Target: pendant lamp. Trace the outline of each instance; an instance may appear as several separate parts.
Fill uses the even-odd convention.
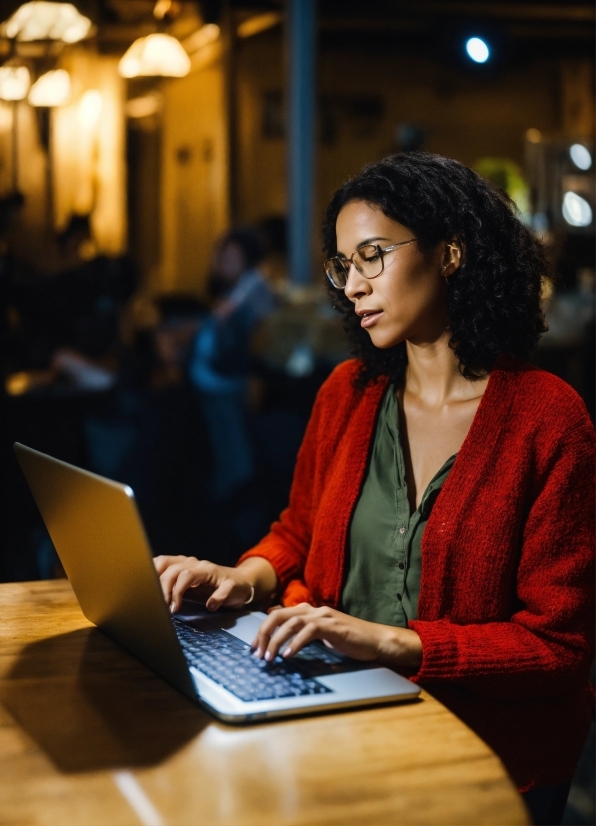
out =
[[[154,33],[145,37],[141,37],[134,42],[120,60],[118,70],[122,77],[128,78],[147,76],[182,77],[188,74],[191,67],[190,58],[178,40],[172,36],[164,33]]]
[[[32,87],[29,93],[28,100],[31,105],[35,107],[54,107],[61,106],[67,103],[70,99],[71,87],[70,76],[66,70],[62,69],[58,69],[47,72],[39,77]]]
[[[49,0],[31,0],[18,8],[0,27],[0,36],[10,39],[24,42],[42,40],[55,40],[67,43],[75,43],[86,37],[90,32],[92,25],[91,20],[80,13],[72,3],[64,2],[53,2]]]
[[[30,72],[26,65],[18,58],[10,58],[4,65],[0,66],[0,99],[7,101],[19,101],[26,98],[30,88]]]

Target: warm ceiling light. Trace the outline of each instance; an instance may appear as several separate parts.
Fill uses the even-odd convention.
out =
[[[55,2],[48,0],[31,0],[20,7],[0,28],[0,34],[7,38],[22,41],[51,40],[58,40],[68,43],[75,43],[86,37],[92,26],[91,20],[79,13],[75,6],[71,3]]]
[[[160,96],[156,94],[147,95],[131,99],[126,103],[126,113],[129,118],[144,118],[155,114],[160,110],[162,101]]]
[[[536,128],[529,128],[526,132],[525,136],[527,141],[531,143],[536,144],[540,143],[542,139],[542,133]]]
[[[220,28],[217,24],[209,23],[204,25],[184,40],[184,47],[188,53],[193,53],[218,40],[220,36]]]
[[[238,37],[242,39],[248,38],[265,31],[280,24],[283,20],[283,15],[278,12],[270,12],[252,16],[242,22],[238,25],[237,32]]]
[[[161,33],[154,33],[136,40],[130,47],[120,60],[118,69],[121,76],[127,78],[142,76],[159,76],[182,77],[189,73],[191,66],[189,56],[177,39],[169,35]]]
[[[0,67],[0,99],[7,101],[18,101],[23,100],[27,96],[30,86],[30,75],[29,70],[22,62],[17,59],[11,59]]]
[[[101,114],[102,104],[102,97],[100,92],[96,90],[87,90],[83,95],[79,103],[78,110],[78,118],[81,125],[88,128],[93,128],[98,122]]]
[[[67,71],[63,69],[48,71],[48,72],[40,76],[31,88],[28,99],[29,103],[33,106],[38,107],[54,107],[61,106],[67,103],[70,97],[71,88],[70,77]]]
[[[153,12],[154,17],[158,20],[163,20],[166,15],[177,11],[177,4],[173,3],[172,0],[157,0]]]

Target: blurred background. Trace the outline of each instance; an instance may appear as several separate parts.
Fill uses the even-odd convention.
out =
[[[557,279],[543,283],[549,328],[533,359],[578,389],[594,418],[594,7],[592,1],[322,0],[78,0],[72,3],[0,0],[0,267],[2,540],[0,582],[64,575],[14,458],[11,444],[16,440],[134,487],[154,552],[194,554],[227,564],[263,535],[287,499],[296,454],[316,391],[333,367],[348,356],[340,324],[327,302],[319,229],[331,192],[363,165],[393,152],[423,149],[456,158],[504,189],[515,201],[524,220],[545,241],[556,268]],[[566,823],[593,822],[593,767],[587,771]]]

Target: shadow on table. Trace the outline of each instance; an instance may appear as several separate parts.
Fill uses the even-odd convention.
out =
[[[19,724],[50,758],[60,771],[72,773],[111,768],[152,766],[159,763],[182,747],[210,724],[211,718],[94,628],[86,628],[33,643],[25,647],[16,663],[0,684],[0,701]]]

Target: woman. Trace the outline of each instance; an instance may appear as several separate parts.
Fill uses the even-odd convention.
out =
[[[370,165],[333,195],[325,224],[326,270],[357,358],[340,365],[320,390],[299,456],[288,507],[265,538],[230,570],[185,557],[162,557],[155,560],[164,592],[174,612],[188,587],[207,600],[209,609],[282,599],[262,625],[254,644],[256,655],[271,660],[288,640],[283,656],[291,656],[312,639],[320,639],[354,658],[376,661],[399,670],[432,691],[495,749],[537,812],[550,823],[562,814],[568,786],[589,728],[592,704],[588,678],[592,647],[594,433],[582,401],[566,383],[524,362],[545,327],[540,307],[541,280],[548,268],[542,246],[519,220],[506,196],[457,161],[413,152]]]

